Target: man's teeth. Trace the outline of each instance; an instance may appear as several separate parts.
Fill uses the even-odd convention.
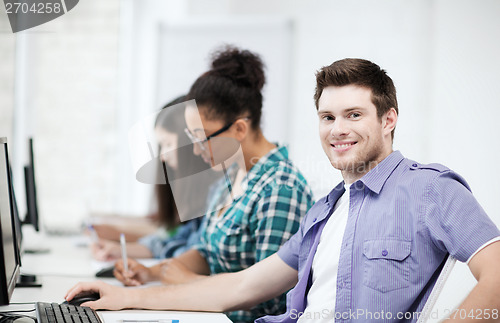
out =
[[[336,148],[346,148],[353,145],[352,143],[348,143],[350,144],[345,144],[335,145]]]

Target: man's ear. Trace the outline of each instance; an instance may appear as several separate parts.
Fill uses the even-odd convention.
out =
[[[249,125],[250,124],[243,119],[238,119],[233,125],[234,133],[236,137],[237,140],[241,142],[247,137],[250,130]]]
[[[390,135],[396,126],[397,120],[398,120],[398,116],[396,110],[392,107],[390,110],[386,112],[382,118],[384,133]]]

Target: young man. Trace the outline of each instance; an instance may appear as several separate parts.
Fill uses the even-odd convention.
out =
[[[500,265],[500,233],[471,194],[466,182],[458,175],[439,164],[424,165],[404,158],[400,152],[391,150],[398,112],[396,93],[392,80],[375,64],[361,59],[344,59],[318,71],[315,99],[319,118],[319,131],[323,148],[333,166],[341,171],[344,181],[311,208],[297,233],[275,254],[241,272],[217,275],[188,284],[141,289],[127,289],[110,286],[100,282],[77,284],[65,297],[71,299],[83,291],[98,291],[102,297],[97,301],[84,304],[97,309],[137,308],[222,311],[246,308],[271,298],[295,286],[287,295],[287,312],[278,317],[263,317],[256,322],[298,322],[364,321],[416,321],[434,285],[448,254],[468,264],[478,283],[460,307],[478,319],[499,319],[500,297],[500,275],[496,272]]]

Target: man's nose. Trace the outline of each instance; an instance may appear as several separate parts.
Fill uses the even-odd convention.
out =
[[[340,118],[337,118],[334,122],[331,129],[331,133],[332,137],[336,138],[338,137],[342,137],[348,134],[349,132],[348,126],[346,122]]]

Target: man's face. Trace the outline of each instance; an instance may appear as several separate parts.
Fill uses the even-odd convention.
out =
[[[319,131],[323,149],[334,167],[342,171],[345,180],[355,181],[360,178],[392,152],[392,140],[387,125],[385,116],[378,118],[376,108],[371,99],[371,89],[353,85],[339,87],[331,86],[324,89],[318,103]]]

